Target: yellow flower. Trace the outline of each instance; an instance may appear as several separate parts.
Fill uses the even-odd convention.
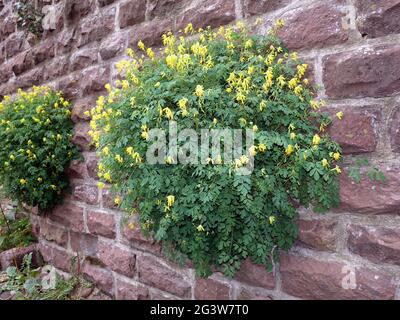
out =
[[[275,25],[277,28],[281,28],[285,26],[285,21],[282,19],[278,19],[275,24]]]
[[[126,152],[128,155],[132,155],[134,151],[133,147],[128,147],[126,148]]]
[[[37,181],[40,183],[44,180],[40,177],[36,179],[38,180]]]
[[[255,146],[251,146],[249,149],[249,152],[251,156],[255,156],[257,154],[256,147]]]
[[[200,97],[204,96],[204,87],[201,85],[197,85],[195,91],[196,96]]]
[[[152,49],[150,48],[148,48],[146,52],[147,56],[152,59],[153,59],[155,55]]]
[[[253,125],[252,130],[254,131],[252,132],[257,132],[258,130],[258,129],[257,125]]]
[[[338,161],[340,159],[341,155],[339,152],[335,152],[334,154],[333,152],[332,158],[333,156],[334,160]]]
[[[15,156],[14,155],[10,155],[9,158],[13,161],[15,161]]]
[[[170,120],[174,119],[173,118],[173,113],[171,109],[167,107],[163,109],[164,113],[165,113],[165,117]]]
[[[168,207],[172,207],[172,205],[173,205],[175,201],[175,197],[172,195],[168,195],[167,198],[167,203]]]
[[[329,164],[328,160],[324,158],[321,162],[322,162],[322,166],[325,167],[329,166]]]
[[[274,216],[270,216],[269,218],[269,222],[271,225],[275,223],[276,219],[276,217]]]
[[[264,152],[267,148],[265,144],[261,143],[258,145],[258,149],[260,152]]]
[[[144,43],[140,40],[138,43],[138,47],[140,50],[145,51],[145,47]]]
[[[114,203],[119,206],[122,202],[122,201],[121,197],[117,196],[114,200]]]
[[[166,157],[165,162],[168,164],[173,164],[174,162],[173,158],[171,156],[167,156],[169,157]]]
[[[192,31],[193,31],[193,27],[192,23],[189,23],[184,29],[184,33],[186,34]]]
[[[293,140],[296,138],[296,134],[293,132],[291,132],[290,135],[290,139]]]
[[[245,46],[246,49],[248,49],[252,47],[253,45],[253,41],[250,39],[246,41],[244,46]]]
[[[183,98],[178,101],[178,105],[181,109],[185,109],[187,106],[188,99],[187,98]]]
[[[342,120],[344,114],[341,110],[340,112],[336,113],[337,118],[340,120]]]
[[[19,181],[21,185],[23,185],[27,184],[27,181],[24,179],[20,179],[20,181]]]
[[[120,163],[123,163],[123,158],[118,154],[116,155],[115,156],[115,160]]]
[[[285,154],[289,156],[290,155],[294,152],[294,148],[293,145],[289,144],[285,150]]]
[[[104,189],[105,185],[103,182],[98,182],[98,187],[100,190]]]
[[[218,119],[217,118],[213,118],[213,123],[215,126],[218,122]]]
[[[196,226],[198,227],[196,228],[198,232],[204,232],[205,230],[203,226],[202,225],[198,225],[200,226]]]
[[[317,134],[315,134],[312,141],[313,145],[317,145],[319,144],[321,139],[319,135]]]
[[[342,171],[339,166],[335,165],[337,166],[333,169],[332,170],[336,171],[339,175]]]
[[[149,135],[148,131],[144,131],[141,133],[141,137],[146,140],[148,140],[149,136]]]
[[[245,165],[246,164],[249,162],[249,159],[246,155],[242,155],[239,160],[240,160],[241,164]]]

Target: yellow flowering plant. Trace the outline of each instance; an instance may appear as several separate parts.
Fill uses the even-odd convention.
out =
[[[297,204],[311,206],[318,211],[326,210],[339,203],[338,183],[340,148],[321,128],[325,129],[333,119],[319,112],[322,102],[315,99],[306,76],[307,65],[298,60],[297,54],[288,52],[276,36],[276,26],[265,36],[250,36],[243,25],[222,27],[215,31],[207,28],[196,33],[190,25],[184,31],[190,38],[183,36],[177,37],[170,33],[163,35],[164,55],[156,57],[150,53],[143,42],[138,43],[139,54],[129,51],[131,59],[117,64],[125,85],[119,80],[114,87],[108,86],[108,96],[99,98],[96,107],[92,109],[91,134],[99,156],[99,173],[102,188],[105,182],[111,184],[120,206],[128,214],[138,214],[142,232],[152,235],[178,256],[186,256],[194,262],[198,276],[209,276],[214,265],[229,276],[233,276],[243,260],[249,258],[270,268],[279,257],[279,251],[290,249],[297,235]],[[152,143],[152,129],[169,130],[173,120],[179,130],[190,128],[200,135],[201,129],[247,129],[254,134],[254,143],[247,150],[228,163],[223,154],[209,155],[195,164],[183,164],[167,153],[160,164],[148,163],[146,155]],[[238,170],[251,163],[254,157],[254,169],[250,175],[237,175]],[[149,59],[142,59],[147,52]]]
[[[9,198],[17,200],[31,206],[37,206],[41,210],[49,209],[61,200],[63,192],[68,185],[65,170],[71,159],[77,156],[78,152],[76,147],[72,144],[71,139],[73,126],[70,116],[70,104],[59,94],[46,87],[34,87],[27,92],[21,90],[12,98],[6,96],[0,104],[0,138],[1,142],[0,155],[0,183],[3,187],[5,195]]]

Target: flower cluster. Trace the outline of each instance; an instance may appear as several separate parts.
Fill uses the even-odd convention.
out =
[[[212,265],[220,267],[226,275],[232,276],[239,267],[242,260],[249,257],[255,262],[271,266],[278,257],[280,249],[289,249],[297,235],[295,202],[312,207],[316,210],[325,210],[339,203],[338,185],[339,163],[341,157],[340,148],[326,133],[327,125],[340,119],[332,119],[319,110],[324,102],[314,99],[312,87],[306,77],[308,66],[300,61],[296,53],[289,53],[275,35],[277,28],[284,24],[279,21],[267,36],[249,36],[244,24],[213,30],[208,28],[195,31],[190,23],[178,37],[169,32],[163,36],[164,55],[158,58],[140,40],[137,52],[129,50],[130,60],[118,62],[117,66],[123,80],[117,81],[114,87],[107,84],[108,96],[99,98],[96,106],[91,112],[91,134],[100,159],[99,166],[100,188],[109,182],[116,195],[116,203],[129,214],[138,214],[142,231],[152,234],[155,238],[193,261],[200,276],[210,275]],[[170,120],[176,121],[178,129],[190,128],[195,130],[232,128],[249,129],[254,133],[254,144],[229,163],[225,163],[223,153],[211,156],[195,165],[175,165],[173,157],[167,154],[164,163],[153,165],[145,161],[150,142],[149,129],[156,128],[168,130]],[[251,156],[255,159],[253,174],[246,176],[235,175],[235,171],[248,164]]]
[[[50,208],[60,200],[62,192],[67,186],[67,181],[64,172],[71,159],[77,155],[77,150],[70,141],[72,133],[72,124],[70,116],[69,102],[63,99],[60,93],[56,93],[45,87],[33,87],[31,91],[27,92],[19,90],[17,95],[13,98],[6,96],[0,104],[0,137],[2,144],[0,151],[0,182],[3,187],[7,197],[21,201],[32,206],[37,206],[42,210]]]

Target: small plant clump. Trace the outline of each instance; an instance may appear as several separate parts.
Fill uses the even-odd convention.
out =
[[[208,28],[195,31],[190,23],[184,30],[185,36],[176,37],[171,33],[163,34],[164,56],[158,56],[140,40],[138,44],[139,56],[132,50],[128,50],[131,59],[117,64],[121,77],[114,87],[106,85],[108,96],[99,98],[96,106],[91,112],[91,134],[100,159],[99,165],[100,189],[107,183],[112,184],[116,203],[130,215],[138,214],[142,231],[163,243],[180,257],[185,256],[194,262],[198,275],[209,276],[213,265],[232,277],[246,258],[270,268],[279,257],[280,250],[289,250],[297,236],[297,204],[312,206],[317,211],[323,211],[339,204],[338,177],[340,173],[341,149],[325,131],[331,121],[340,121],[342,114],[332,119],[318,110],[324,103],[313,98],[313,90],[306,76],[308,66],[300,61],[296,53],[289,53],[276,36],[276,31],[284,22],[279,21],[267,36],[249,35],[244,25],[222,27],[215,31]],[[177,164],[168,151],[161,163],[153,164],[146,161],[146,154],[153,143],[150,132],[154,127],[168,132],[172,120],[176,123],[178,131],[190,128],[199,133],[203,129],[246,129],[254,132],[254,144],[230,162],[225,162],[223,153],[198,160],[197,164]],[[249,175],[235,174],[249,162],[250,157],[254,157],[254,171]],[[181,141],[179,147],[187,141]]]
[[[28,31],[35,35],[39,38],[43,31],[42,26],[43,14],[37,9],[36,9],[34,1],[28,1],[17,1],[14,5],[17,17],[17,23],[19,27]]]
[[[17,200],[31,206],[38,206],[39,210],[49,210],[62,199],[62,193],[69,186],[65,171],[71,160],[78,155],[78,151],[71,141],[73,126],[70,116],[70,104],[62,96],[46,87],[34,87],[29,93],[18,89],[18,94],[13,98],[6,96],[0,104],[0,138],[2,145],[0,152],[0,184],[6,197],[13,200]]]

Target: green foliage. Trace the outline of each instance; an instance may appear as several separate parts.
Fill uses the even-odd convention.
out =
[[[350,178],[357,183],[361,182],[362,175],[362,171],[365,171],[365,175],[372,181],[376,181],[385,182],[386,178],[384,174],[379,168],[375,167],[366,167],[370,164],[369,163],[368,159],[364,158],[360,158],[355,161],[353,166],[349,167],[348,171],[350,172],[348,173]]]
[[[17,1],[14,5],[15,11],[17,15],[17,21],[18,27],[22,28],[28,31],[37,36],[41,35],[43,31],[42,26],[43,15],[40,11],[36,9],[33,1],[28,1]]]
[[[7,218],[0,214],[0,252],[17,247],[25,247],[35,241],[35,237],[32,235],[30,222],[28,217],[24,216],[20,218],[13,220],[6,220]]]
[[[21,270],[18,270],[15,266],[8,267],[4,275],[7,279],[4,284],[0,284],[0,292],[12,292],[14,300],[61,300],[80,299],[80,295],[74,295],[78,288],[90,287],[91,285],[83,280],[77,275],[73,276],[68,279],[64,278],[57,273],[56,276],[55,288],[45,290],[42,286],[42,280],[40,276],[41,268],[32,268],[32,253],[23,257],[23,264]]]
[[[176,250],[179,262],[183,255],[192,260],[199,276],[210,276],[212,266],[218,267],[228,276],[233,276],[243,260],[249,256],[254,262],[270,267],[278,259],[280,250],[289,250],[298,234],[296,203],[306,206],[312,205],[318,212],[326,210],[339,203],[338,183],[340,148],[327,134],[320,134],[331,120],[316,110],[323,104],[313,99],[312,91],[304,77],[308,65],[301,64],[295,53],[290,54],[282,46],[272,30],[268,36],[249,36],[243,27],[221,29],[216,33],[208,29],[195,36],[195,40],[177,39],[171,34],[163,35],[166,56],[158,57],[140,41],[138,45],[149,57],[146,61],[128,51],[132,59],[118,63],[123,78],[113,90],[108,84],[109,97],[100,97],[96,107],[92,111],[91,134],[100,156],[99,175],[104,181],[111,183],[117,202],[129,215],[138,212],[142,231],[163,243],[169,256]],[[168,156],[163,164],[151,165],[145,161],[146,152],[153,141],[148,137],[149,129],[158,128],[168,131],[169,120],[177,121],[178,131],[190,127],[198,132],[202,129],[240,128],[254,130],[255,144],[232,163],[223,163],[218,156],[202,164],[174,165]],[[250,175],[236,175],[237,171],[247,162],[249,153],[255,154],[254,172]],[[185,32],[192,30],[190,24]]]
[[[38,206],[40,210],[49,209],[61,200],[63,191],[67,188],[68,182],[64,172],[71,159],[77,155],[77,149],[71,142],[73,124],[70,117],[69,103],[62,98],[61,94],[56,93],[45,87],[34,87],[32,91],[28,92],[19,91],[17,95],[12,99],[6,96],[0,104],[0,138],[2,145],[0,152],[0,183],[3,187],[7,198],[20,201],[32,206]]]

